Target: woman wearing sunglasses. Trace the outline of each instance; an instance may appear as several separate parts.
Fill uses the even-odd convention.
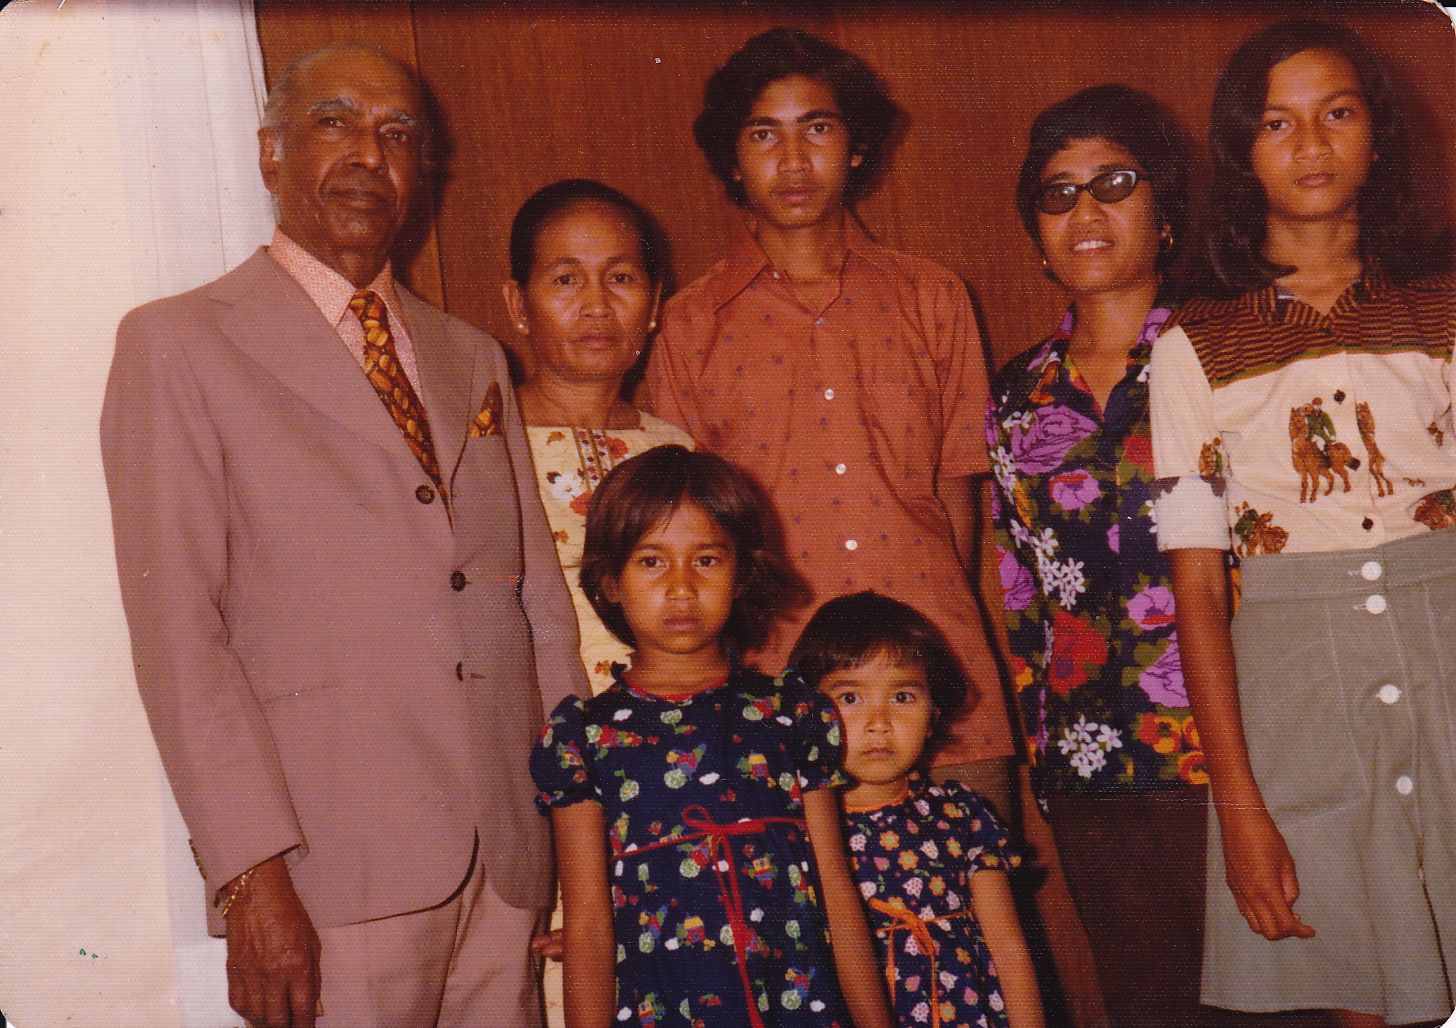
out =
[[[1070,294],[1071,306],[1055,333],[1008,363],[993,386],[987,436],[994,470],[998,553],[1011,660],[1039,803],[1053,831],[1064,872],[1088,934],[1111,1020],[1117,1025],[1205,1026],[1221,1015],[1198,1005],[1207,777],[1182,682],[1174,624],[1170,564],[1157,549],[1148,501],[1152,469],[1146,372],[1155,338],[1173,306],[1163,277],[1183,243],[1189,161],[1186,138],[1172,115],[1145,93],[1120,85],[1101,85],[1051,106],[1036,117],[1017,189],[1018,213],[1043,258],[1044,272]]]

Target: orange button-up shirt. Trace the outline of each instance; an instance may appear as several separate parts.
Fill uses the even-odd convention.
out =
[[[942,629],[980,693],[980,702],[959,717],[938,764],[1008,755],[1012,747],[1001,687],[937,484],[987,471],[983,422],[988,390],[981,346],[965,283],[943,267],[877,246],[846,216],[846,254],[837,294],[821,310],[806,309],[746,228],[725,259],[667,304],[641,396],[644,407],[687,430],[698,442],[755,475],[774,502],[783,522],[789,554],[813,591],[813,607],[837,595],[871,589],[914,606]],[[781,669],[802,625],[783,626],[770,647],[752,657],[767,672]]]

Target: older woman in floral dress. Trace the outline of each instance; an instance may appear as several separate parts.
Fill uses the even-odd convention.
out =
[[[524,203],[514,218],[509,245],[511,277],[502,288],[515,327],[524,339],[531,370],[517,392],[535,467],[537,483],[575,609],[581,641],[580,651],[594,695],[612,684],[611,664],[628,660],[629,648],[604,628],[578,582],[587,504],[597,484],[617,464],[652,447],[674,442],[692,448],[692,439],[674,426],[632,407],[622,396],[624,379],[638,365],[656,319],[667,269],[664,245],[652,219],[637,203],[613,188],[589,179],[566,179],[541,188]],[[551,933],[538,936],[533,949],[554,959],[546,965],[543,978],[548,1028],[564,1026],[559,905]]]
[[[638,364],[656,320],[666,268],[663,247],[651,219],[639,205],[615,189],[591,180],[570,179],[544,187],[525,202],[514,219],[510,242],[511,278],[503,288],[512,319],[527,342],[533,368],[518,394],[536,469],[538,486],[577,613],[582,657],[595,694],[611,684],[610,664],[627,660],[628,648],[603,627],[582,591],[578,579],[587,503],[596,485],[617,464],[652,447],[674,442],[692,448],[692,440],[676,427],[632,407],[622,396],[624,378]]]

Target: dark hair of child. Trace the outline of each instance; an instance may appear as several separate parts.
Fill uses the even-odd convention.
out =
[[[849,169],[844,202],[851,206],[870,191],[882,167],[887,142],[901,113],[881,80],[862,59],[802,30],[778,27],[752,38],[706,81],[703,109],[694,122],[694,136],[715,175],[721,180],[731,201],[742,208],[748,201],[742,184],[734,180],[739,133],[753,105],[770,84],[798,74],[825,82],[830,87],[850,134],[850,153],[859,155],[862,163]]]
[[[528,283],[535,260],[537,243],[542,230],[561,213],[579,204],[596,203],[614,208],[635,229],[639,242],[642,265],[650,283],[656,285],[662,284],[668,270],[666,241],[661,229],[643,207],[616,189],[591,179],[566,179],[544,186],[525,201],[514,216],[509,239],[510,276],[522,288]]]
[[[967,701],[974,703],[979,696],[961,672],[960,667],[942,633],[918,610],[897,600],[868,590],[827,600],[803,628],[787,664],[802,675],[809,687],[816,688],[825,676],[839,670],[858,667],[883,654],[896,663],[918,663],[929,686],[933,711],[931,742],[940,741],[952,717]]]
[[[619,603],[607,599],[605,586],[620,576],[634,548],[684,503],[698,504],[733,540],[737,565],[737,590],[722,639],[737,654],[765,644],[775,618],[804,601],[804,588],[784,555],[771,504],[746,474],[713,453],[668,445],[653,448],[618,465],[602,480],[589,502],[579,582],[602,623],[627,646],[637,645]]]
[[[1451,261],[1450,238],[1444,231],[1432,231],[1433,215],[1414,202],[1410,186],[1415,180],[1407,125],[1384,63],[1353,30],[1339,24],[1300,19],[1279,22],[1251,36],[1230,58],[1217,83],[1210,120],[1210,153],[1213,171],[1205,252],[1195,287],[1223,298],[1261,288],[1294,269],[1273,264],[1262,255],[1266,237],[1267,196],[1251,165],[1251,151],[1255,137],[1263,123],[1270,71],[1278,64],[1308,49],[1330,50],[1348,60],[1358,76],[1371,115],[1373,152],[1377,155],[1358,199],[1360,259],[1373,264],[1400,283],[1448,270]]]
[[[1016,209],[1031,239],[1042,247],[1035,203],[1049,159],[1075,141],[1103,139],[1127,150],[1151,185],[1158,227],[1167,231],[1172,241],[1159,248],[1156,269],[1163,272],[1176,261],[1186,239],[1191,142],[1173,114],[1147,93],[1121,84],[1104,84],[1085,89],[1043,110],[1032,124],[1028,151],[1022,164],[1016,190]]]

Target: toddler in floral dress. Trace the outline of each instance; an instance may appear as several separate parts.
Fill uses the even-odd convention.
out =
[[[936,786],[920,771],[927,744],[964,699],[965,685],[955,660],[936,628],[914,609],[871,591],[828,600],[804,627],[789,665],[835,702],[845,730],[845,769],[854,781],[844,795],[846,833],[851,860],[864,897],[900,1025],[945,1028],[1038,1028],[1044,1023],[1036,978],[1018,921],[1004,869],[1019,860],[1011,853],[1008,836],[978,795],[954,782]]]

